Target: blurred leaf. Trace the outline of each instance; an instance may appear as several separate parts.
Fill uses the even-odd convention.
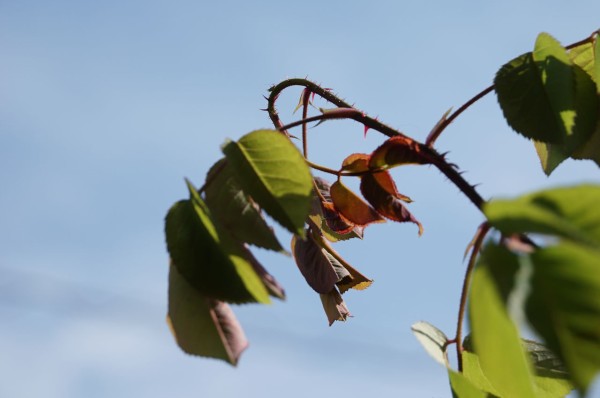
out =
[[[303,227],[310,209],[313,186],[312,178],[308,167],[303,157],[298,150],[285,135],[277,131],[271,130],[258,130],[245,135],[237,142],[229,141],[225,143],[222,149],[244,191],[249,195],[272,217],[291,232],[300,235],[304,233]]]
[[[343,299],[337,289],[333,288],[331,291],[325,294],[320,294],[321,301],[327,317],[330,326],[336,321],[345,321],[351,315]]]
[[[256,273],[248,257],[248,252],[242,245],[231,238],[227,232],[217,227],[211,219],[209,211],[193,186],[187,181],[191,199],[177,202],[169,211],[166,218],[165,227],[167,247],[174,265],[185,279],[205,296],[223,301],[236,303],[251,302],[257,302],[266,303],[270,302],[267,290],[261,279]]]
[[[488,393],[482,391],[476,387],[462,374],[454,371],[448,368],[448,373],[453,396],[455,398],[485,398],[489,397]]]
[[[548,177],[563,161],[569,157],[569,154],[565,154],[561,146],[556,144],[551,144],[538,141],[534,141],[534,146],[538,155],[543,171]]]
[[[429,355],[437,362],[446,367],[448,367],[448,362],[446,354],[446,347],[448,340],[447,336],[440,330],[428,322],[420,321],[411,326],[411,330],[417,339]]]
[[[536,250],[530,257],[534,270],[531,282],[531,293],[526,306],[527,317],[534,328],[544,340],[549,348],[559,356],[566,366],[574,383],[584,394],[600,368],[600,250],[564,241],[555,246]]]
[[[296,263],[300,271],[311,288],[318,293],[327,294],[334,288],[339,279],[338,274],[336,273],[332,264],[331,256],[327,256],[322,248],[315,242],[313,237],[308,233],[305,239],[294,237],[292,239],[292,252]]]
[[[385,222],[384,218],[379,215],[373,208],[350,190],[339,180],[331,184],[330,192],[332,200],[336,210],[346,219],[353,224],[360,226],[366,226],[372,223],[376,223]]]
[[[555,235],[584,244],[595,246],[600,246],[600,185],[580,185],[575,187],[557,188],[523,196],[519,198],[510,200],[494,200],[484,205],[484,212],[490,224],[506,234],[519,233],[538,233],[550,235]]]
[[[430,163],[430,159],[425,154],[421,152],[418,143],[408,137],[400,136],[395,136],[388,139],[371,154],[368,166],[372,169],[377,169],[383,167],[387,168],[407,164],[426,164]]]
[[[362,177],[360,186],[361,192],[366,200],[373,206],[378,213],[389,219],[399,222],[411,222],[416,224],[419,228],[419,236],[423,231],[422,225],[416,219],[403,205],[402,201],[410,200],[409,198],[398,193],[392,180],[388,172],[378,172],[373,174],[369,174]]]
[[[499,396],[499,393],[493,386],[482,371],[478,356],[474,353],[467,351],[462,352],[463,373],[464,377],[468,379],[472,384],[480,390],[488,393],[488,396]]]
[[[285,251],[275,236],[272,229],[267,224],[261,213],[259,208],[246,194],[242,189],[235,175],[225,159],[221,159],[207,173],[205,193],[205,201],[213,216],[219,219],[220,223],[238,240],[263,248],[281,252]]]
[[[169,274],[169,300],[167,321],[178,344],[183,351],[189,354],[215,358],[226,361],[235,366],[241,354],[247,348],[248,343],[242,329],[230,308],[226,303],[206,298],[180,275],[176,268],[171,264]]]
[[[504,305],[503,294],[499,290],[491,270],[493,267],[495,275],[502,272],[511,275],[511,269],[506,267],[506,263],[496,253],[495,246],[487,245],[483,251],[474,274],[469,301],[469,318],[475,352],[479,357],[482,371],[499,395],[509,397],[535,397],[530,367],[520,341],[518,330],[510,318]]]
[[[585,43],[585,44],[578,46],[568,50],[568,55],[572,63],[579,66],[584,71],[595,81],[594,70],[595,65],[594,58],[595,58],[594,51],[594,43]]]
[[[354,153],[345,158],[342,164],[341,171],[351,172],[356,173],[361,172],[365,172],[369,170],[369,161],[370,155],[366,154],[358,153]]]

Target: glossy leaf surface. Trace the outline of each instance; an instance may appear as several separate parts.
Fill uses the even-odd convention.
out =
[[[169,274],[169,300],[167,321],[178,344],[183,351],[190,354],[221,359],[235,366],[241,354],[249,345],[242,329],[229,306],[225,303],[207,298],[187,282],[179,273],[176,268],[171,264]]]
[[[309,169],[302,155],[286,136],[279,132],[272,130],[258,130],[246,135],[236,142],[232,141],[226,142],[222,149],[244,191],[249,195],[272,217],[291,232],[297,234],[302,235],[305,220],[309,213],[311,203],[313,184]]]

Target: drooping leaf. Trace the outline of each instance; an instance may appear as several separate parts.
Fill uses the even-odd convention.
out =
[[[538,142],[536,146],[544,170],[548,175],[563,160],[587,142],[596,128],[598,112],[598,97],[594,91],[594,83],[591,77],[578,65],[572,62],[573,57],[550,35],[543,33],[538,36],[534,51],[523,55],[504,65],[498,72],[495,79],[495,87],[499,102],[508,124],[519,133]]]
[[[205,193],[205,202],[211,212],[228,231],[238,240],[263,248],[281,252],[285,251],[275,236],[272,229],[267,224],[258,207],[250,197],[245,193],[228,163],[225,159],[221,159],[207,173]]]
[[[362,226],[366,226],[372,223],[376,223],[385,222],[384,218],[379,215],[373,208],[350,190],[339,180],[331,184],[330,192],[332,200],[336,210],[345,218],[355,225]]]
[[[386,168],[407,164],[429,164],[430,160],[426,153],[422,152],[417,142],[405,136],[395,136],[388,139],[371,154],[369,161],[369,166],[371,169]]]
[[[446,348],[449,339],[447,337],[441,330],[429,323],[424,321],[419,321],[411,326],[411,330],[419,342],[430,356],[437,362],[446,367],[450,366],[449,365],[446,353]]]
[[[282,300],[286,298],[284,289],[274,277],[270,274],[268,272],[252,254],[252,253],[244,247],[244,252],[248,261],[249,261],[252,266],[254,271],[258,276],[261,280],[264,285],[270,296],[278,298]]]
[[[191,285],[180,275],[175,266],[171,265],[169,273],[169,298],[167,322],[178,344],[183,351],[189,354],[215,358],[226,361],[235,366],[241,354],[249,345],[241,327],[230,308],[226,303],[207,298]]]
[[[294,237],[292,239],[292,252],[296,263],[301,273],[311,288],[318,293],[327,294],[334,288],[339,279],[329,258],[325,253],[323,249],[316,243],[311,235],[307,234],[305,239]]]
[[[303,234],[303,226],[310,209],[313,185],[312,178],[308,167],[303,157],[298,150],[285,135],[273,130],[258,130],[246,135],[236,142],[230,141],[226,142],[222,149],[244,191],[249,195],[272,217],[291,232],[297,234]]]
[[[558,188],[527,195],[511,200],[494,200],[486,204],[483,209],[488,220],[492,226],[507,234],[518,233],[537,233],[551,235],[555,235],[584,244],[596,246],[600,245],[600,185],[580,185],[575,187]]]
[[[247,256],[247,252],[240,243],[232,239],[228,233],[213,223],[208,209],[193,186],[187,181],[191,199],[178,202],[169,210],[165,223],[165,230],[168,250],[174,265],[185,279],[205,296],[222,301],[235,303],[250,302],[257,302],[266,303],[270,302],[268,293],[261,279],[257,274]]]
[[[497,276],[500,271],[510,275],[512,270],[498,255],[496,246],[489,244],[483,250],[473,277],[469,302],[469,319],[475,352],[479,357],[481,368],[486,377],[500,396],[515,397],[535,397],[530,365],[523,349],[517,328],[512,321],[505,306],[505,302],[503,289],[497,286]]]
[[[343,299],[337,289],[333,288],[331,291],[325,294],[320,294],[321,301],[327,317],[330,326],[336,321],[346,321],[351,315]]]
[[[536,250],[530,257],[533,268],[533,274],[531,280],[531,293],[526,306],[528,320],[550,349],[557,354],[567,368],[575,385],[584,394],[600,369],[600,249],[565,241],[553,246]]]
[[[322,178],[314,177],[315,185],[320,194],[313,197],[310,216],[309,217],[316,227],[320,229],[324,236],[330,241],[334,242],[356,238],[362,239],[363,235],[364,227],[353,224],[344,218],[335,208],[331,199],[330,190],[330,183]]]
[[[336,285],[341,294],[345,293],[348,289],[363,290],[369,287],[373,281],[358,271],[351,265],[325,241],[322,241],[320,245],[331,263],[338,277]]]
[[[385,171],[366,175],[362,177],[360,186],[361,192],[366,200],[373,206],[378,213],[391,220],[399,222],[411,222],[416,224],[419,228],[419,236],[423,231],[422,225],[416,219],[401,203],[411,199],[399,193],[398,193],[388,173]],[[390,180],[392,184],[390,189],[390,185],[386,185]]]

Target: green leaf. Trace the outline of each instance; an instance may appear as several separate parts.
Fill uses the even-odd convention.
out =
[[[530,257],[534,270],[531,282],[531,294],[526,306],[527,317],[534,328],[543,338],[549,348],[559,356],[566,366],[574,383],[580,391],[585,392],[600,369],[600,250],[569,242],[562,242],[555,246],[536,250]]]
[[[599,38],[600,32],[598,35],[597,33],[594,43],[594,53],[595,55],[594,62],[593,75],[592,73],[593,78],[597,85],[597,93],[600,94],[600,42]]]
[[[487,392],[483,391],[478,388],[462,374],[454,371],[448,368],[448,373],[453,395],[454,398],[486,398],[490,396]]]
[[[257,302],[266,303],[270,302],[267,289],[252,264],[251,254],[238,242],[232,239],[230,235],[213,223],[208,209],[194,187],[186,179],[191,199],[177,202],[169,211],[166,218],[165,227],[167,246],[173,263],[184,278],[202,294],[211,298],[232,303]]]
[[[207,173],[205,193],[205,201],[213,216],[238,240],[263,248],[281,252],[285,251],[275,236],[272,229],[267,224],[258,207],[242,189],[235,175],[225,159],[221,159]]]
[[[480,390],[487,392],[491,395],[495,396],[499,396],[499,393],[493,386],[482,371],[478,356],[474,353],[467,351],[463,351],[462,353],[463,373],[464,377],[468,379],[472,384]]]
[[[169,272],[169,300],[167,321],[178,344],[183,351],[190,354],[221,359],[235,366],[241,354],[247,348],[248,343],[242,329],[229,306],[222,302],[206,298],[198,290],[192,286],[180,275],[175,266],[171,265]]]
[[[439,363],[447,367],[449,366],[446,351],[448,340],[447,336],[440,330],[428,322],[421,321],[411,325],[411,330],[419,342],[430,356]]]
[[[545,173],[550,174],[563,160],[588,142],[596,128],[598,116],[598,100],[593,79],[581,66],[572,63],[573,58],[584,65],[587,55],[578,53],[569,53],[550,35],[543,33],[538,36],[534,51],[523,55],[504,65],[498,72],[495,79],[495,87],[499,102],[508,123],[515,131],[538,142],[536,146]]]
[[[244,191],[249,195],[272,217],[291,232],[302,236],[304,232],[303,226],[310,209],[313,185],[312,178],[308,167],[302,155],[286,136],[279,132],[272,130],[259,130],[250,133],[241,138],[238,142],[229,141],[225,143],[222,149]]]
[[[503,272],[510,274],[511,270],[497,253],[498,248],[489,244],[484,250],[479,260],[477,268],[474,273],[469,302],[469,316],[475,353],[479,356],[481,368],[489,381],[500,396],[515,397],[535,397],[534,388],[529,364],[521,344],[518,330],[510,318],[506,309],[503,288],[497,286],[492,269],[495,268],[494,273]]]
[[[511,200],[494,200],[486,204],[483,210],[490,224],[506,234],[517,233],[538,233],[550,235],[555,235],[584,244],[595,246],[600,246],[600,185],[580,185],[572,187],[560,188],[543,191]]]

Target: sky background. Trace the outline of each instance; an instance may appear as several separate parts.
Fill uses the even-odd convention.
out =
[[[370,396],[450,397],[445,371],[426,355],[410,332],[410,324],[425,319],[453,336],[463,271],[462,253],[483,217],[435,168],[408,168],[393,171],[399,190],[416,200],[409,208],[423,224],[426,232],[419,239],[415,225],[389,224],[368,227],[364,240],[335,246],[351,264],[376,281],[368,290],[344,295],[354,318],[329,328],[317,294],[308,287],[290,258],[258,250],[257,257],[286,288],[288,299],[270,306],[234,307],[251,343],[236,369],[218,361],[187,356],[178,349],[165,323],[168,264],[163,232],[164,216],[172,203],[187,196],[184,176],[200,186],[209,167],[220,158],[220,144],[255,129],[270,127],[263,97],[269,86],[288,77],[307,77],[328,87],[369,114],[422,141],[447,108],[457,107],[490,84],[496,71],[505,62],[532,48],[538,32],[548,31],[564,44],[578,41],[598,28],[599,1],[399,2],[301,1],[62,1],[0,0],[0,355],[0,397],[273,397]],[[518,195],[538,188],[598,180],[598,168],[589,162],[565,162],[548,180],[543,174],[531,144],[509,130],[492,93],[448,128],[437,144],[466,174],[485,198]],[[373,131],[364,140],[361,125],[333,121],[310,132],[310,160],[336,168],[349,152],[370,152],[384,139]],[[279,107],[284,121],[290,121],[301,90],[291,90],[282,95]],[[278,228],[280,240],[287,245],[290,235]],[[600,397],[598,382],[591,396]]]

